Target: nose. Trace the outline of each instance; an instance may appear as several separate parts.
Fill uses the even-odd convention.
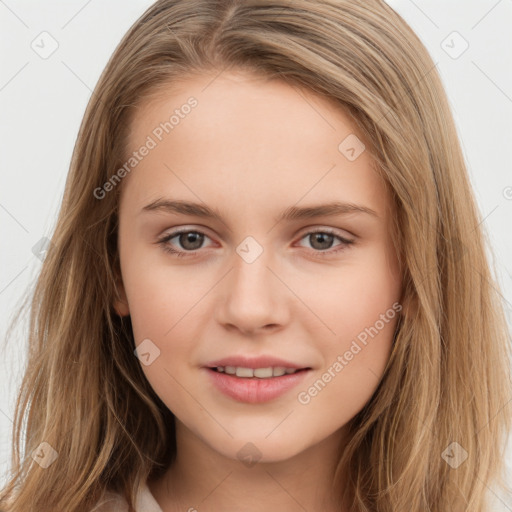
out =
[[[265,333],[281,329],[288,322],[289,313],[287,301],[290,297],[290,293],[282,281],[276,276],[276,272],[271,266],[265,250],[255,261],[249,263],[235,253],[233,259],[233,267],[224,280],[224,284],[221,289],[222,298],[218,302],[216,313],[217,321],[227,329],[232,330],[237,330],[246,335]]]

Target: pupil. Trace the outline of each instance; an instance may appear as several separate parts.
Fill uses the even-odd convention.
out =
[[[182,233],[180,236],[180,244],[185,248],[190,250],[194,250],[200,248],[202,244],[202,239],[203,235],[199,233],[193,232],[189,232],[187,233]],[[189,245],[189,242],[191,242],[192,246]]]
[[[314,233],[313,236],[314,243],[312,243],[312,247],[319,249],[326,249],[330,248],[331,245],[333,240],[334,235],[333,235],[326,233]],[[318,240],[320,243],[320,247],[315,247],[315,244]],[[321,245],[323,241],[324,245]]]

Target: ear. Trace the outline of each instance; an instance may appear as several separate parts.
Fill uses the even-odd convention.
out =
[[[124,316],[128,316],[130,313],[129,307],[122,279],[118,277],[116,281],[117,298],[114,301],[113,306],[117,314],[122,317]]]

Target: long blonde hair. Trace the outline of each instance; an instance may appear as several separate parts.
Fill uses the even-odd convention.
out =
[[[351,423],[352,435],[337,468],[349,477],[344,483],[354,511],[484,512],[487,488],[502,474],[502,451],[511,425],[510,341],[499,294],[486,253],[483,233],[450,109],[436,68],[424,46],[402,18],[381,0],[158,0],[129,30],[109,61],[89,101],[75,147],[56,228],[31,301],[28,363],[16,406],[11,478],[0,496],[0,510],[12,512],[50,511],[89,512],[107,489],[124,494],[133,512],[134,496],[147,479],[162,474],[175,457],[174,417],[150,387],[133,352],[134,342],[129,318],[120,318],[113,309],[120,272],[117,245],[119,187],[99,200],[93,190],[103,186],[125,162],[127,132],[135,106],[148,95],[165,91],[170,84],[195,72],[243,69],[305,87],[336,102],[350,113],[372,145],[373,155],[392,192],[395,210],[396,244],[403,270],[403,312],[386,372],[373,397]],[[35,462],[33,454],[42,449],[58,457],[45,469]]]

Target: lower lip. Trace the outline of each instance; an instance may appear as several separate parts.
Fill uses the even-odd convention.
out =
[[[217,389],[226,395],[237,401],[248,403],[260,403],[269,401],[282,395],[301,382],[310,371],[309,369],[299,371],[293,374],[286,374],[282,376],[262,379],[256,378],[242,378],[205,368]]]

